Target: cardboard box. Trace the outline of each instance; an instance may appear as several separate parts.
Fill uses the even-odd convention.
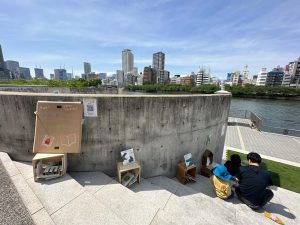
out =
[[[80,153],[81,148],[82,126],[81,122],[83,115],[83,107],[81,102],[61,102],[41,101],[37,101],[36,117],[35,132],[33,150],[34,153]]]
[[[132,172],[133,174],[137,175],[137,183],[140,183],[140,178],[141,168],[139,162],[135,162],[131,164],[125,165],[123,165],[123,162],[118,162],[117,167],[118,180],[121,184],[122,182],[122,176],[128,172]]]
[[[32,160],[33,169],[34,181],[37,181],[41,179],[50,179],[62,176],[66,174],[67,168],[67,154],[49,154],[37,153]],[[47,173],[48,171],[48,176],[43,173]]]

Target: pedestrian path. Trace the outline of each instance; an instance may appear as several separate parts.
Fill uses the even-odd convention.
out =
[[[188,224],[192,225],[207,224],[266,224],[274,225],[274,222],[263,216],[263,210],[256,213],[243,204],[235,197],[226,201],[216,198],[208,178],[197,175],[197,182],[184,185],[178,182],[176,178],[171,179],[163,176],[154,177],[142,180],[141,184],[136,185],[129,189],[121,185],[113,178],[101,172],[73,172],[60,178],[41,182],[33,182],[32,167],[29,163],[11,161],[9,165],[5,162],[4,166],[9,166],[15,173],[11,177],[22,199],[36,224],[111,224],[117,225],[122,224],[155,225]],[[274,187],[275,196],[270,203],[265,206],[266,210],[278,216],[287,224],[300,224],[300,204],[300,195],[283,189]],[[1,157],[6,153],[0,153]]]
[[[250,121],[247,119],[229,117],[228,122],[227,132],[225,142],[225,146],[233,147],[239,149],[249,152],[253,151],[263,155],[284,160],[296,163],[300,163],[300,138],[271,133],[257,131],[256,129],[250,129]]]

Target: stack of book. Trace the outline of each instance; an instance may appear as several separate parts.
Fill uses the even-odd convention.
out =
[[[196,182],[196,179],[194,177],[187,173],[186,176],[186,180],[187,184],[189,182]]]
[[[39,161],[37,165],[37,179],[51,179],[59,177],[62,175],[62,165],[51,165],[45,164],[40,161]]]
[[[126,186],[124,187],[129,187],[133,184],[137,182],[138,174],[138,173],[127,172],[123,177],[122,175],[122,182],[121,180],[122,185]]]

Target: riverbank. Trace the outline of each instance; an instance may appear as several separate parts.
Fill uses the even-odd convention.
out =
[[[292,100],[296,100],[299,101],[300,99],[300,88],[281,87],[279,86],[273,87],[275,86],[257,86],[253,85],[237,86],[233,86],[225,85],[225,90],[231,92],[232,96],[234,97],[247,98],[268,99]]]
[[[161,93],[175,93],[184,94],[195,93],[208,94],[212,94],[221,89],[218,86],[209,84],[205,85],[196,86],[192,86],[177,84],[145,84],[143,85],[129,85],[125,87],[125,90],[134,92],[136,91],[140,92]]]
[[[233,94],[233,97],[238,98],[256,99],[266,99],[279,100],[283,100],[300,101],[300,96],[274,96],[258,95],[243,95]]]

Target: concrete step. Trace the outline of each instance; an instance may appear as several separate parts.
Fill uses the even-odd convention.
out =
[[[34,214],[31,215],[37,225],[42,224],[62,224],[60,225],[69,224],[118,224],[125,225],[126,223],[94,197],[90,192],[93,192],[93,186],[84,187],[80,184],[68,174],[67,174],[60,178],[46,181],[34,182],[32,174],[32,167],[30,163],[14,162],[20,172],[20,174],[14,177],[20,176],[24,181],[22,187],[28,186],[28,188],[39,200],[43,208]],[[89,180],[87,175],[86,183]],[[99,180],[95,179],[94,182],[98,182]],[[28,206],[32,207],[32,203]],[[105,174],[105,179],[108,179]],[[26,195],[23,194],[26,200]],[[27,178],[25,181],[24,177]]]
[[[163,217],[164,221],[162,222],[167,222],[171,224],[224,224],[224,221],[229,224],[234,223],[235,219],[235,211],[233,206],[229,207],[224,207],[224,205],[216,203],[209,196],[209,198],[202,193],[199,192],[190,187],[181,184],[176,179],[171,179],[164,177],[156,177],[154,178],[149,178],[150,182],[155,184],[167,190],[172,193],[168,201],[163,210],[159,211],[154,220],[152,221],[161,221]],[[214,215],[218,215],[217,217]]]
[[[172,193],[167,190],[156,185],[149,180],[147,179],[141,179],[141,183],[139,184],[133,185],[131,189],[135,194],[136,195],[150,202],[159,209],[163,209],[166,204]]]
[[[107,208],[109,209],[120,218],[128,224],[150,224],[155,215],[159,209],[157,205],[153,204],[147,197],[147,195],[137,194],[133,191],[125,187],[119,183],[114,179],[108,176],[101,172],[82,172],[78,173],[71,173],[72,176],[87,190],[94,195],[96,199]],[[143,181],[141,185],[136,185],[135,190],[137,190],[141,187],[146,188],[147,184]]]

